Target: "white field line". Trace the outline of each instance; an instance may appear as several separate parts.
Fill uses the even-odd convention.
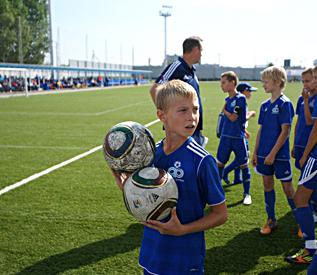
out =
[[[92,113],[74,113],[68,112],[70,113],[64,112],[59,113],[57,112],[11,112],[0,112],[0,114],[4,114],[21,115],[27,115],[31,116],[34,115],[38,115],[42,116],[44,115],[51,116],[49,115],[56,116],[96,116],[103,115],[109,113],[114,112],[136,106],[147,102],[149,101],[139,101],[141,102],[134,103],[132,104],[119,107],[105,110],[100,112]]]
[[[122,86],[118,86],[98,87],[83,88],[75,89],[64,89],[60,90],[40,91],[30,91],[28,92],[28,96],[47,95],[53,95],[67,93],[73,93],[82,92],[93,91],[104,90],[113,89],[132,88],[137,88],[141,86],[150,86],[150,84],[143,84],[139,86],[124,85]],[[5,98],[26,96],[25,92],[18,92],[14,93],[0,93],[0,99]]]
[[[101,149],[102,145],[95,147],[83,153],[63,162],[53,166],[38,173],[32,175],[20,181],[6,187],[0,190],[0,196],[8,192],[26,184],[34,180],[50,173],[58,169],[78,160],[87,156]],[[159,122],[159,118],[145,125],[145,127],[149,127],[158,122]]]

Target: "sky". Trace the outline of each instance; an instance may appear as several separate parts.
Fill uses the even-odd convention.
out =
[[[165,1],[159,0],[51,0],[54,54],[58,53],[59,64],[68,64],[69,59],[84,60],[133,65],[161,65],[164,58],[164,18],[158,14],[164,4],[170,6],[171,16],[166,18],[167,26],[167,55],[182,55],[182,41],[189,36],[200,36],[203,40],[202,64],[219,64],[223,66],[230,66],[251,67],[265,65],[271,62],[276,65],[283,65],[284,59],[291,59],[291,65],[307,67],[313,65],[313,60],[317,59],[317,13],[317,0],[169,0]],[[57,59],[55,55],[55,64]]]

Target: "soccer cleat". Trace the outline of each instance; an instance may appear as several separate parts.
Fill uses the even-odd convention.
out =
[[[265,225],[261,228],[260,233],[263,235],[268,235],[272,233],[273,231],[277,229],[277,221],[273,221],[272,219],[268,219]]]
[[[251,205],[252,203],[251,195],[247,194],[244,195],[243,204],[246,205]]]
[[[307,249],[300,249],[296,254],[289,256],[286,257],[285,260],[286,261],[290,263],[301,264],[310,264],[312,261],[312,256]]]

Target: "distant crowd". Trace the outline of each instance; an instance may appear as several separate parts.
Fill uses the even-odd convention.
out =
[[[76,89],[94,87],[103,87],[123,85],[134,85],[143,84],[147,82],[143,77],[139,79],[135,78],[112,78],[99,76],[97,77],[65,77],[58,79],[49,78],[37,76],[33,78],[27,78],[27,83],[28,91],[40,91],[38,90],[46,91],[50,90],[71,89]],[[0,74],[0,92],[21,92],[25,91],[25,78],[18,76],[8,76]]]

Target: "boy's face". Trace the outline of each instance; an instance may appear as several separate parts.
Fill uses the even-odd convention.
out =
[[[221,80],[221,84],[220,82],[221,88],[224,91],[222,92],[227,92],[231,91],[235,89],[235,86],[233,81],[230,81],[226,78],[228,77],[222,77]]]
[[[307,73],[307,74],[302,75],[302,80],[303,88],[309,91],[313,89],[314,88],[313,77],[311,74]]]
[[[179,96],[171,100],[167,109],[163,111],[162,109],[157,111],[158,116],[163,123],[165,128],[166,134],[172,134],[179,137],[187,138],[193,134],[198,124],[199,118],[199,108],[198,99],[193,97],[189,98]]]
[[[317,91],[317,71],[314,71],[313,76],[312,84],[312,88],[316,91]]]
[[[266,93],[272,93],[272,92],[277,90],[281,90],[279,84],[275,83],[274,83],[272,79],[264,78],[262,80],[263,87]]]
[[[251,97],[251,93],[253,92],[246,90],[245,89],[242,93],[245,95],[247,99],[250,99]]]

